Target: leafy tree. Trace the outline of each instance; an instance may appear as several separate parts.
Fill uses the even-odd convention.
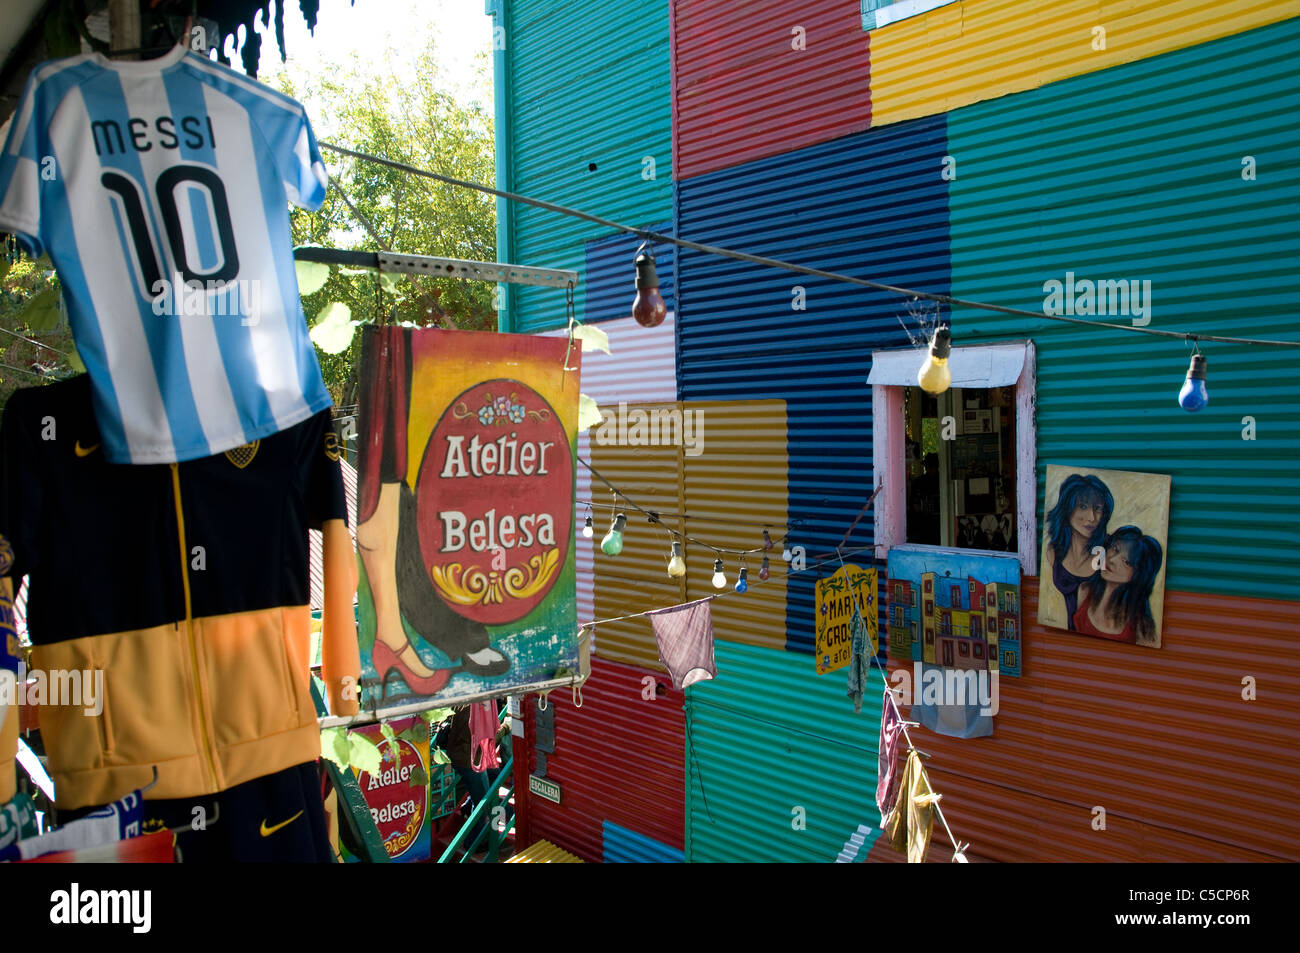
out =
[[[307,106],[320,140],[457,178],[489,183],[495,178],[492,117],[476,103],[462,104],[439,85],[438,64],[432,47],[418,57],[414,76],[364,73],[356,63],[349,74],[326,76],[314,81]],[[321,150],[334,181],[322,208],[315,213],[292,212],[294,245],[313,245],[371,251],[380,250],[484,261],[495,261],[495,199],[485,194]],[[305,280],[303,302],[310,324],[332,313],[340,323],[345,313],[331,305],[345,304],[350,322],[369,323],[381,317],[412,324],[478,330],[495,330],[494,284],[448,277],[434,278],[357,273],[336,267],[317,291]],[[323,375],[337,404],[348,409],[356,404],[360,335],[356,333],[342,350],[332,354],[318,346]],[[281,79],[282,90],[299,99],[293,81]],[[361,223],[345,201],[345,194],[368,224]],[[349,340],[345,323],[334,346]]]
[[[15,390],[67,377],[84,369],[76,355],[69,329],[60,314],[60,284],[47,257],[35,260],[21,256],[15,263],[5,256],[0,258],[0,408]]]

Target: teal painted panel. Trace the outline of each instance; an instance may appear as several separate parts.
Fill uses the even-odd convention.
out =
[[[833,862],[860,824],[873,829],[857,858],[863,860],[879,833],[879,815],[875,805],[880,706],[885,681],[874,667],[861,714],[856,714],[846,692],[847,668],[818,677],[811,656],[719,640],[714,643],[718,679],[687,688],[687,782],[686,855],[687,862]]]
[[[668,1],[654,0],[632,4],[610,4],[594,0],[573,0],[560,6],[546,0],[517,0],[508,3],[510,28],[506,37],[509,111],[506,144],[511,182],[504,187],[634,226],[672,220],[672,191]],[[516,263],[584,271],[575,297],[578,316],[584,315],[586,241],[610,234],[607,228],[516,203],[510,203],[511,254]],[[564,326],[564,294],[558,290],[520,286],[513,290],[513,331],[533,332]],[[647,178],[647,157],[654,159],[653,178]],[[633,275],[629,256],[629,288]]]
[[[1296,279],[1300,266],[1300,19],[1275,25],[948,113],[949,150],[958,170],[949,192],[953,296],[1042,311],[1050,279],[1150,281],[1142,309],[1118,296],[1094,319],[1200,333],[1300,341]],[[1180,340],[958,309],[953,314],[954,342],[1032,336],[1037,348],[1038,517],[1041,523],[1045,464],[1058,463],[1172,474],[1167,587],[1176,590],[1300,600],[1295,554],[1300,540],[1300,350],[1206,343],[1210,405],[1196,415],[1182,411],[1175,401],[1189,362],[1190,345]],[[1243,440],[1245,417],[1255,420],[1256,440]],[[1243,179],[1246,157],[1253,157],[1255,179]]]

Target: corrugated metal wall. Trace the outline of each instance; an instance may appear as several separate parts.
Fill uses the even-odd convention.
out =
[[[667,1],[612,5],[595,0],[573,0],[564,4],[562,16],[549,0],[504,0],[508,9],[505,57],[510,86],[506,141],[497,145],[508,149],[510,182],[498,186],[638,226],[670,219],[672,210],[672,186]],[[517,263],[585,271],[587,242],[606,234],[600,226],[515,203],[506,203],[511,247],[500,251]],[[513,306],[504,329],[531,333],[564,324],[563,294],[554,289],[517,286],[511,290]],[[576,291],[577,312],[582,316],[588,283],[583,277]],[[653,159],[653,179],[646,161]]]
[[[868,34],[862,32],[857,0],[816,0],[794,4],[781,0],[752,0],[742,4],[727,0],[673,0],[671,18],[672,43],[674,163],[677,176],[684,179],[866,129],[871,124],[871,100],[868,78]]]
[[[866,384],[871,351],[908,343],[900,318],[916,324],[897,297],[844,284],[682,250],[678,267],[678,386],[682,400],[784,399],[788,418],[788,519],[801,521],[791,538],[812,554],[833,550],[872,492],[871,388]],[[938,174],[946,149],[945,122],[939,117],[872,130],[679,183],[678,229],[696,241],[728,246],[862,277],[942,292],[948,291],[947,185]],[[790,579],[786,645],[800,652],[812,651],[813,578],[805,573]],[[849,544],[870,545],[873,524],[867,515]]]
[[[1292,21],[949,113],[949,143],[959,173],[950,188],[953,295],[1035,310],[1043,308],[1045,281],[1067,277],[1151,281],[1151,328],[1297,340],[1295,277],[1300,271],[1300,153],[1300,19]],[[1300,391],[1294,350],[1206,343],[1211,404],[1197,415],[1183,412],[1175,401],[1188,365],[1189,346],[1183,341],[961,310],[954,315],[954,340],[1021,336],[1032,331],[1036,346],[1040,520],[1045,465],[1051,462],[1172,474],[1167,588],[1300,601],[1296,553],[1300,546]],[[1242,179],[1244,156],[1253,156],[1258,168],[1254,182]],[[1257,421],[1257,439],[1242,440],[1245,417]],[[1130,315],[1097,316],[1129,324]]]
[[[671,690],[667,677],[594,656],[591,676],[582,690],[582,708],[575,707],[567,691],[553,691],[549,703],[554,706],[555,753],[548,755],[547,777],[561,786],[561,803],[557,805],[534,794],[528,798],[529,837],[552,842],[592,863],[603,859],[604,824],[608,821],[674,849],[682,850],[684,806],[684,718],[682,693]],[[530,755],[529,769],[536,770],[536,699],[529,696],[524,703],[526,738]],[[643,698],[643,679],[650,675],[664,691],[652,701]]]
[[[586,249],[585,309],[582,319],[585,323],[601,322],[630,316],[636,294],[634,258],[642,239],[620,233],[587,242]],[[656,257],[656,268],[661,293],[670,314],[675,311],[674,272],[675,255],[673,246],[652,246],[651,250]],[[647,230],[672,235],[672,222],[650,225]]]
[[[1031,0],[966,0],[871,31],[871,82],[874,124],[881,125],[949,111],[978,102],[1028,90],[1064,79],[1146,59],[1300,15],[1298,0],[1141,0],[1055,0],[1050,4]]]
[[[642,402],[671,401],[675,398],[675,319],[671,310],[663,324],[653,329],[643,328],[630,317],[605,322],[602,326],[610,341],[610,354],[593,351],[582,354],[581,389],[602,408],[616,412],[620,401]],[[575,509],[574,527],[577,581],[577,613],[580,623],[594,620],[594,551],[608,528],[608,510],[592,510],[594,536],[590,541],[581,535],[588,508],[579,503]],[[592,480],[588,468],[578,463],[575,478],[575,500],[592,501]],[[578,437],[578,457],[591,463],[590,434],[583,430]],[[604,501],[610,497],[597,480],[599,500]],[[566,329],[547,333],[554,336],[567,334]]]
[[[652,863],[681,863],[684,858],[683,852],[679,849],[669,847],[659,842],[607,821],[603,824],[604,840],[604,849],[603,860],[607,863],[633,862]]]
[[[1288,602],[1170,592],[1166,597],[1162,649],[1146,650],[1042,627],[1036,623],[1038,580],[1026,576],[1023,587],[1025,671],[1021,679],[1000,679],[1000,707],[993,737],[966,740],[936,735],[923,728],[910,728],[914,743],[932,756],[926,766],[955,836],[972,844],[971,857],[1003,861],[1227,861],[1300,860],[1300,762],[1295,749],[1296,727],[1300,720],[1300,646],[1292,632],[1297,606]],[[1243,700],[1243,678],[1250,676],[1259,687],[1257,700]],[[876,843],[871,859],[898,859],[888,844]],[[1105,830],[1093,829],[1096,807],[1105,808]]]
[[[817,676],[812,656],[721,641],[715,647],[719,678],[688,688],[688,800],[686,858],[688,862],[832,862],[860,824],[873,828],[867,847],[879,833],[879,816],[874,803],[881,695],[885,681],[874,667],[861,713],[855,713],[845,693],[847,670]]]

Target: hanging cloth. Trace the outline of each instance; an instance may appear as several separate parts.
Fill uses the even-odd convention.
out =
[[[933,825],[936,804],[941,796],[932,792],[918,753],[913,749],[909,754],[900,783],[898,799],[893,809],[882,822],[882,830],[895,849],[906,854],[909,863],[923,863],[926,856]]]
[[[499,724],[497,704],[495,699],[470,705],[469,723],[471,739],[471,751],[470,760],[472,771],[479,772],[498,769],[502,763],[498,753],[496,735]]]
[[[712,596],[697,601],[646,613],[651,620],[655,633],[660,655],[672,678],[674,688],[679,690],[698,682],[715,678],[717,674],[714,656],[714,636],[711,620],[710,604]]]
[[[898,796],[899,783],[899,773],[897,769],[897,756],[899,739],[902,735],[903,725],[896,708],[886,692],[882,696],[882,707],[878,748],[878,781],[876,793],[876,803],[882,818],[886,817],[893,808]]]
[[[851,650],[847,686],[847,694],[853,701],[855,713],[861,713],[863,694],[869,680],[870,657],[868,653],[869,641],[866,624],[856,603],[850,624],[851,638]]]

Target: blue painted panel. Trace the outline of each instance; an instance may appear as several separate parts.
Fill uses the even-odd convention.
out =
[[[788,512],[791,520],[804,521],[791,537],[811,555],[834,550],[872,491],[871,388],[866,383],[872,349],[904,346],[918,323],[899,296],[682,249],[678,253],[678,389],[681,400],[781,398],[787,401],[789,428]],[[950,284],[947,185],[940,175],[946,148],[946,117],[937,116],[876,129],[678,183],[678,233],[699,242],[725,246],[873,280],[947,294]],[[815,573],[792,576],[787,599],[787,649],[812,652]],[[874,540],[870,515],[860,522],[848,548],[867,546]],[[797,286],[802,287],[805,310],[796,310]]]
[[[603,824],[603,862],[608,863],[684,863],[684,852],[670,847],[660,842],[605,820]]]
[[[642,239],[629,235],[617,234],[586,242],[586,286],[584,322],[590,323],[628,317],[636,294],[634,257]],[[672,246],[653,246],[661,292],[669,311],[675,310],[674,277],[675,257]],[[672,235],[671,222],[645,226],[649,231]]]

